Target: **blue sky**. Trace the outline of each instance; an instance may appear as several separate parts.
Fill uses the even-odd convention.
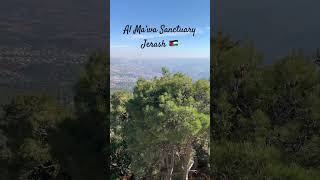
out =
[[[210,50],[210,0],[155,0],[111,0],[110,38],[111,58],[142,59],[149,58],[147,59],[180,58],[209,58]],[[165,35],[159,38],[159,33],[143,33],[139,39],[135,36],[122,34],[123,30],[126,25],[132,25],[133,29],[137,25],[152,27],[156,27],[160,30],[162,23],[168,27],[176,27],[176,26],[196,28],[196,33],[194,37],[188,33],[165,34]],[[167,43],[167,47],[161,48],[152,48],[152,47],[141,49],[140,46],[146,36],[149,42],[158,42],[163,40]],[[168,46],[168,40],[179,40],[179,46],[175,47]]]

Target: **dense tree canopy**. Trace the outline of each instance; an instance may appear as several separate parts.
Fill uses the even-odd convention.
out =
[[[194,83],[190,77],[180,73],[172,74],[164,67],[162,77],[156,77],[150,80],[140,79],[137,82],[132,95],[122,92],[115,93],[112,97],[112,112],[117,112],[117,115],[112,119],[122,122],[122,137],[127,146],[127,153],[131,156],[130,169],[139,177],[149,179],[162,177],[166,179],[177,177],[184,179],[194,164],[195,150],[194,145],[203,143],[201,147],[206,146],[208,151],[208,145],[209,125],[210,121],[209,114],[210,89],[208,80],[199,80]]]
[[[271,64],[264,64],[262,57],[250,42],[235,43],[227,36],[219,34],[213,43],[213,77],[212,88],[213,118],[211,126],[211,134],[212,138],[211,145],[212,176],[216,179],[320,179],[319,167],[320,107],[320,75],[315,63],[301,52],[293,52]]]
[[[57,157],[61,164],[63,172],[65,172],[74,179],[80,180],[91,179],[103,179],[106,175],[106,159],[107,150],[106,131],[108,127],[107,99],[108,99],[107,93],[109,90],[109,85],[107,82],[108,75],[107,54],[103,52],[94,53],[90,58],[85,68],[85,72],[75,87],[74,108],[74,116],[71,118],[66,120],[59,125],[59,129],[52,135],[51,139],[54,146],[53,152]]]
[[[85,68],[84,74],[74,88],[74,106],[68,107],[59,104],[53,98],[46,95],[33,94],[19,95],[8,104],[2,107],[0,121],[0,179],[7,180],[50,180],[59,179],[68,180],[75,179],[79,180],[96,179],[102,179],[105,177],[107,148],[106,133],[108,125],[107,103],[109,87],[107,81],[108,75],[107,56],[104,52],[93,53]]]
[[[64,120],[67,116],[67,113],[62,106],[58,105],[52,98],[44,95],[22,95],[17,97],[8,104],[3,107],[3,116],[1,120],[2,137],[3,149],[1,149],[1,164],[2,170],[1,175],[1,179],[41,179],[45,178],[50,179],[54,178],[59,172],[59,164],[50,152],[52,147],[48,139],[51,132],[55,130],[60,122]]]

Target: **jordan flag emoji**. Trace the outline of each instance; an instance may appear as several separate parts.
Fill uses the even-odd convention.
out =
[[[178,40],[172,40],[170,41],[169,42],[169,46],[178,46]]]

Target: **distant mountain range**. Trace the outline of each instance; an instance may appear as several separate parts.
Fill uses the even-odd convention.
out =
[[[56,93],[63,92],[64,96],[68,94],[67,96],[72,96],[72,87],[78,79],[83,69],[84,64],[90,53],[80,52],[68,49],[61,49],[57,48],[55,49],[37,48],[39,49],[22,47],[8,47],[0,46],[0,104],[6,102],[19,93],[34,92],[32,93],[43,92],[56,96],[62,96]]]
[[[143,77],[147,79],[152,78],[156,76],[161,76],[161,68],[164,67],[168,68],[172,73],[181,72],[190,76],[195,80],[200,79],[208,79],[209,81],[210,75],[210,59],[173,59],[155,60],[151,60],[143,59],[145,60],[123,59],[111,58],[110,66],[111,76],[110,78],[111,88],[112,91],[121,90],[132,90],[133,85],[139,77]]]
[[[81,50],[86,49],[90,49],[104,46],[106,42],[106,23],[107,19],[106,14],[105,1],[97,0],[42,0],[5,0],[1,2],[0,11],[0,46],[21,47],[29,47],[42,48],[46,47],[51,48],[55,47],[60,48],[76,49]]]
[[[78,78],[83,68],[84,63],[89,55],[94,51],[105,48],[106,40],[106,23],[108,18],[106,16],[106,2],[99,0],[31,0],[5,0],[1,2],[0,11],[0,95],[0,104],[7,99],[13,96],[18,92],[37,91],[51,92],[63,94],[71,92],[72,87]]]

